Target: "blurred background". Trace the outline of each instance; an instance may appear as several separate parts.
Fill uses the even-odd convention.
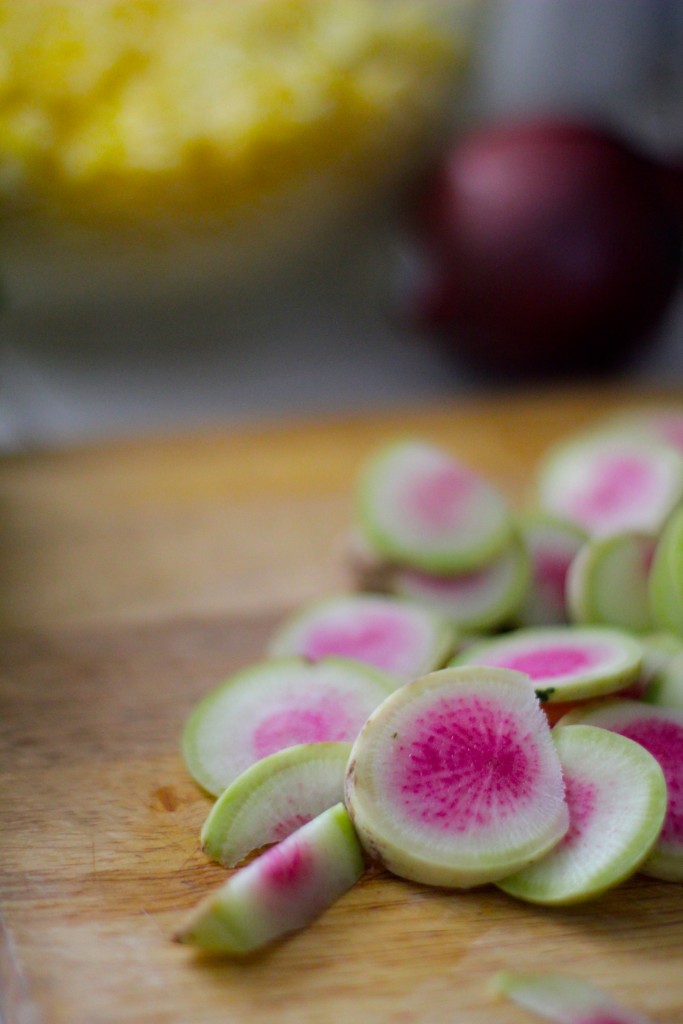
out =
[[[0,6],[0,449],[9,451],[211,425],[376,408],[589,378],[669,384],[683,378],[683,303],[680,284],[680,241],[683,218],[683,5],[677,0],[166,0],[4,0]]]

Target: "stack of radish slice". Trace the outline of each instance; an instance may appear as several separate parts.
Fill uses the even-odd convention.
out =
[[[306,607],[282,623],[269,642],[266,660],[230,678],[196,705],[183,734],[183,753],[192,776],[217,799],[201,833],[206,855],[232,869],[266,845],[268,849],[229,875],[224,886],[198,906],[176,935],[183,942],[232,954],[247,953],[310,922],[360,878],[369,860],[408,880],[458,890],[492,883],[513,898],[539,904],[564,905],[592,899],[639,871],[662,880],[683,881],[683,506],[683,444],[671,425],[683,426],[683,417],[659,413],[609,424],[557,448],[540,466],[537,509],[514,516],[498,490],[457,458],[422,441],[397,442],[377,454],[362,472],[351,553],[357,580],[374,592],[339,594]]]

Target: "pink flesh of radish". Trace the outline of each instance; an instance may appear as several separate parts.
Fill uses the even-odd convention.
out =
[[[569,830],[559,845],[569,846],[574,844],[590,824],[594,817],[597,804],[597,788],[595,784],[575,776],[564,769],[565,785],[565,798],[569,807],[570,823]]]
[[[252,737],[252,748],[255,759],[260,759],[280,750],[297,744],[347,740],[353,737],[359,726],[357,720],[350,717],[338,695],[316,694],[312,691],[302,703],[290,708],[280,708],[259,720]]]
[[[467,832],[488,828],[519,812],[520,806],[533,797],[534,789],[530,782],[538,771],[538,761],[535,747],[507,709],[487,701],[444,697],[415,720],[413,728],[401,733],[401,741],[397,743],[398,756],[391,782],[392,795],[407,819],[419,822],[421,826],[445,832]],[[481,784],[493,772],[496,783],[489,788]],[[477,792],[477,801],[472,800],[473,790]]]
[[[620,515],[624,509],[632,508],[641,502],[651,488],[657,485],[657,475],[646,460],[624,454],[602,458],[594,468],[594,478],[574,498],[569,509],[573,517],[586,526],[599,525],[607,521],[612,521]]]
[[[601,663],[603,652],[599,649],[588,650],[572,646],[558,646],[529,651],[493,659],[488,663],[526,673],[534,681],[552,679],[591,668]]]
[[[661,836],[664,842],[683,844],[683,724],[651,719],[631,722],[616,729],[620,734],[637,742],[652,754],[661,766],[667,784],[668,798],[668,808]]]
[[[451,530],[460,526],[464,517],[465,505],[474,490],[474,476],[467,470],[458,464],[444,464],[424,471],[412,479],[406,481],[399,497],[400,503],[412,520],[421,527],[431,531],[439,532]]]
[[[401,670],[421,640],[419,628],[407,615],[401,616],[395,613],[370,612],[363,619],[356,622],[320,623],[309,631],[302,645],[302,655],[314,661],[329,655],[336,655],[362,661],[389,672]]]

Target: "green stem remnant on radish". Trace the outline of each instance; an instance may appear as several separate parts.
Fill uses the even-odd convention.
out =
[[[668,807],[662,830],[653,852],[640,869],[642,873],[670,881],[683,881],[683,711],[657,707],[630,700],[611,700],[572,711],[560,721],[560,726],[583,724],[597,726],[620,734],[640,744],[657,760],[664,774],[668,793]]]
[[[363,662],[403,680],[410,679],[443,665],[454,649],[456,637],[454,628],[440,615],[410,600],[375,594],[349,594],[335,596],[310,605],[284,622],[271,639],[268,648],[270,655],[276,657],[297,655],[314,662],[329,656],[338,656]]]
[[[346,783],[346,804],[365,850],[395,874],[418,882],[462,889],[501,879],[542,857],[564,836],[569,822],[561,770],[548,725],[526,676],[508,670],[479,668],[443,669],[402,687],[383,702],[369,718],[352,749]]]
[[[421,441],[396,442],[379,452],[366,467],[361,477],[358,496],[358,524],[373,548],[391,562],[421,569],[429,573],[448,575],[479,568],[501,553],[512,537],[513,526],[507,505],[495,488],[447,452]]]
[[[207,792],[218,795],[252,764],[277,751],[303,743],[353,741],[373,708],[399,685],[398,680],[359,662],[338,658],[326,658],[312,665],[299,657],[267,660],[239,672],[201,700],[189,717],[182,738],[182,750],[189,772]]]
[[[596,897],[632,875],[649,855],[658,839],[667,810],[667,788],[662,771],[656,759],[636,742],[597,727],[576,725],[553,729],[553,737],[563,770],[570,818],[569,830],[560,843],[543,859],[497,884],[501,889],[514,897],[538,904],[561,905],[582,902]]]
[[[637,679],[641,668],[643,652],[639,642],[622,631],[604,627],[565,626],[518,630],[476,644],[459,653],[452,661],[452,665],[481,665],[511,669],[529,675],[540,699],[551,702],[574,701],[614,693]]]
[[[556,1024],[651,1024],[645,1017],[622,1006],[597,987],[580,978],[567,975],[501,972],[493,978],[493,989],[521,1006]]]
[[[649,595],[649,576],[655,552],[656,540],[652,535],[627,531],[605,537],[594,538],[585,544],[572,563],[568,575],[567,590],[569,607],[573,621],[584,624],[606,624],[639,633],[652,629]]]
[[[201,831],[202,847],[206,855],[228,867],[234,867],[249,854],[265,845],[281,841],[298,828],[327,809],[343,800],[344,779],[351,743],[331,742],[302,744],[279,751],[264,758],[245,770],[223,793],[214,805]]]
[[[306,927],[355,884],[365,871],[362,852],[346,811],[341,803],[325,811],[229,877],[226,883],[199,904],[176,934],[176,940],[209,951],[242,956],[261,948],[286,934]]]

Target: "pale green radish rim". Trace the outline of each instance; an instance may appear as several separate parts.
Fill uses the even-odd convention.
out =
[[[459,653],[448,664],[454,667],[469,665],[494,665],[487,659],[490,654],[504,650],[510,656],[537,645],[541,649],[557,644],[607,644],[616,651],[617,657],[608,664],[596,665],[581,671],[545,681],[531,680],[537,695],[544,702],[560,702],[585,699],[615,693],[637,679],[642,666],[643,650],[638,640],[621,630],[600,626],[560,626],[523,628],[474,645]]]
[[[667,788],[662,770],[655,758],[639,744],[617,733],[588,724],[559,725],[551,731],[564,770],[568,770],[566,764],[568,754],[575,746],[575,753],[581,754],[582,750],[599,745],[607,767],[612,754],[622,763],[625,752],[638,768],[639,783],[647,787],[648,812],[618,855],[618,870],[614,870],[614,863],[606,865],[592,875],[590,885],[572,889],[566,886],[553,894],[552,885],[537,882],[534,872],[535,865],[497,883],[498,887],[511,896],[542,905],[569,905],[593,899],[619,884],[638,871],[655,848],[667,810]],[[552,860],[552,850],[547,857]],[[599,786],[602,779],[595,779]]]
[[[475,543],[445,546],[442,550],[426,550],[418,544],[405,543],[395,532],[387,529],[378,523],[374,507],[375,481],[396,454],[409,445],[426,445],[417,438],[405,438],[386,446],[367,463],[360,477],[357,493],[357,517],[360,528],[370,544],[385,557],[400,564],[443,575],[479,568],[499,554],[510,540],[514,529],[512,517],[507,510],[506,503],[491,484],[480,477],[481,487],[491,492],[492,499],[500,502],[500,524]]]
[[[275,752],[250,766],[223,792],[214,805],[204,823],[201,832],[202,849],[210,858],[231,867],[235,858],[231,855],[231,831],[235,826],[240,813],[257,801],[268,799],[268,785],[278,775],[296,778],[299,770],[326,761],[339,764],[339,791],[333,803],[339,803],[343,795],[343,777],[352,746],[352,742],[327,742],[300,744]],[[271,840],[265,838],[253,845],[254,850]]]
[[[567,579],[567,599],[571,618],[581,624],[611,624],[630,631],[641,633],[652,629],[651,613],[636,624],[618,622],[606,615],[597,597],[597,589],[602,582],[599,575],[607,558],[629,541],[655,543],[655,535],[641,531],[621,531],[604,537],[596,537],[588,540],[578,553],[570,567]],[[644,593],[648,591],[648,579],[644,577],[642,583]]]

